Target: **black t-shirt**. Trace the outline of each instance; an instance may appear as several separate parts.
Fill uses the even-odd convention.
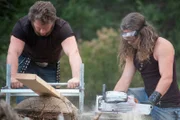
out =
[[[62,50],[62,48],[61,43],[67,38],[74,35],[74,34],[69,24],[64,20],[60,18],[57,19],[55,23],[54,27],[50,35],[46,36],[39,36],[35,33],[30,21],[28,20],[28,16],[24,16],[26,17],[21,18],[15,25],[12,31],[12,35],[21,40],[25,42],[25,45],[22,55],[30,58],[34,61],[39,62],[47,62],[52,63],[57,62],[60,58],[60,54]]]

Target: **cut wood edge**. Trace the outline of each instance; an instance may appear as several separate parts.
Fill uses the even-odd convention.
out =
[[[32,74],[26,73],[27,74],[21,73],[17,73],[16,75],[16,79],[19,80],[23,79],[26,80],[36,80],[36,74]]]

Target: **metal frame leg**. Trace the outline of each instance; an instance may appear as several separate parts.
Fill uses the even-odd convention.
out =
[[[79,111],[81,114],[84,110],[84,65],[82,62],[81,66],[80,75],[80,87],[79,92],[80,90],[79,97]]]
[[[6,66],[6,85],[7,89],[11,89],[11,67],[8,63]],[[12,94],[8,93],[6,95],[6,101],[9,105],[10,104],[11,98],[10,100],[11,95]]]

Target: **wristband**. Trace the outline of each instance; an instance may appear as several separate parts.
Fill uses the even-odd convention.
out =
[[[149,96],[149,100],[152,105],[156,105],[159,101],[162,95],[158,92],[156,91],[155,91]]]

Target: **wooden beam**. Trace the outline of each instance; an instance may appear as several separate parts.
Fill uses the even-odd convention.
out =
[[[75,115],[77,112],[77,108],[65,97],[54,88],[45,81],[39,77],[35,74],[27,74],[23,73],[19,73],[16,75],[16,79],[22,83],[30,89],[31,89],[36,93],[41,96],[42,95],[47,95],[54,96],[62,100],[67,106],[68,108],[68,106],[71,107],[67,109],[72,109]]]
[[[47,95],[54,96],[60,98],[64,100],[64,96],[59,93],[59,92],[54,89],[56,88],[54,88],[42,79],[35,74],[27,74],[19,73],[16,75],[16,79],[22,83],[30,89],[31,89],[36,93],[40,95]]]

